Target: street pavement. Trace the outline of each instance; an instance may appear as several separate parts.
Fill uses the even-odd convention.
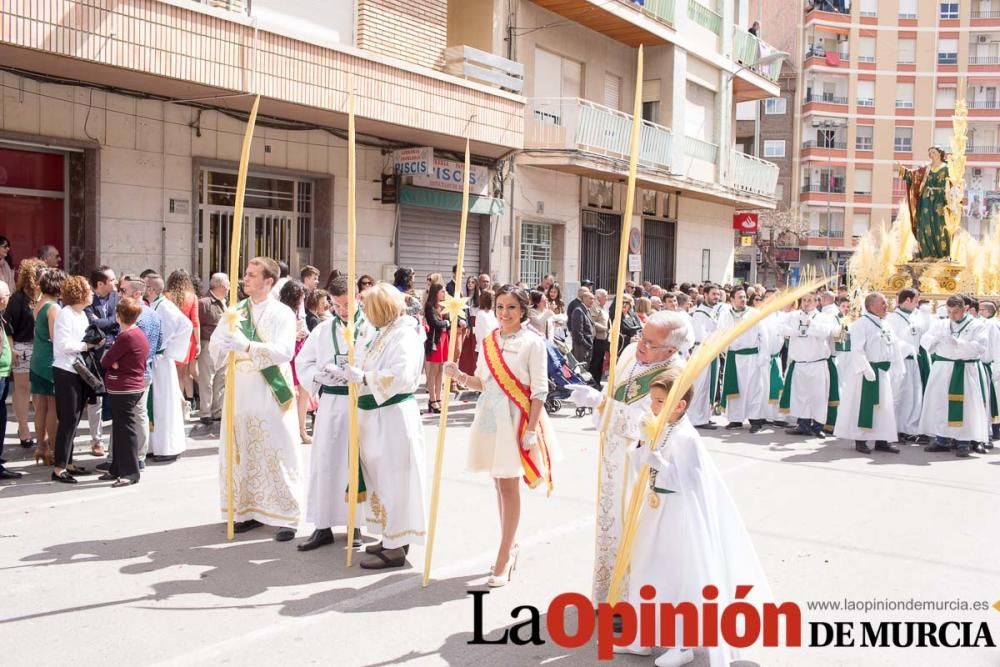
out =
[[[540,491],[522,494],[521,555],[511,584],[484,597],[484,627],[490,639],[528,616],[511,617],[514,607],[532,605],[540,610],[544,645],[472,645],[473,603],[469,590],[482,590],[500,536],[492,480],[464,472],[466,442],[474,404],[462,401],[453,405],[444,460],[440,516],[432,583],[422,589],[423,548],[412,548],[408,568],[375,573],[345,566],[344,542],[304,554],[294,548],[313,528],[303,524],[294,543],[277,543],[267,526],[227,541],[218,509],[218,436],[192,422],[188,451],[173,465],[150,464],[137,487],[115,489],[91,476],[75,487],[49,482],[49,473],[16,444],[5,449],[10,468],[27,474],[19,481],[0,485],[0,665],[264,665],[598,665],[595,641],[573,651],[554,645],[545,629],[547,604],[560,592],[590,592],[593,551],[597,437],[589,418],[576,418],[567,406],[553,420],[563,450],[551,498]],[[902,454],[856,455],[851,443],[831,439],[802,441],[773,428],[756,435],[719,429],[704,440],[741,509],[777,600],[799,603],[804,621],[989,620],[994,642],[1000,642],[1000,612],[812,612],[805,607],[811,600],[982,600],[992,605],[1000,596],[998,519],[1000,450],[965,460],[904,445]],[[767,648],[746,654],[762,666],[1000,665],[1000,649],[917,648]],[[427,475],[431,475],[437,418],[426,417]],[[652,658],[616,656],[615,665],[652,665]],[[88,450],[85,421],[78,442],[79,453]],[[78,463],[91,467],[99,461],[80,453]],[[707,654],[698,651],[694,666],[708,666]],[[301,446],[304,471],[311,446]]]

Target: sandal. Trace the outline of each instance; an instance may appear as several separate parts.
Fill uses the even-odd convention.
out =
[[[67,467],[66,470],[69,474],[73,476],[85,475],[92,474],[85,468],[79,467],[74,465],[73,467]]]
[[[105,449],[102,443],[98,442],[94,442],[91,446],[91,454],[96,457],[105,457],[106,453]]]
[[[36,445],[35,439],[28,438],[30,439],[21,439],[20,444],[22,448],[28,448],[32,447]]]
[[[116,488],[129,486],[139,483],[126,478],[119,478],[116,482],[111,485],[112,488]]]

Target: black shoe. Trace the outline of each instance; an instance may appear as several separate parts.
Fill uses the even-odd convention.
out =
[[[385,550],[381,541],[374,544],[368,545],[365,549],[365,553],[372,554],[377,554]],[[408,554],[409,548],[408,544],[403,547],[404,554]]]
[[[79,476],[92,474],[86,468],[80,467],[74,465],[72,468],[67,468],[66,470],[70,475],[75,476]]]
[[[243,533],[259,527],[263,525],[258,521],[254,519],[234,523],[234,533]]]
[[[930,440],[929,436],[925,435],[918,435],[915,440],[916,444],[926,445],[930,444]]]
[[[615,614],[613,617],[613,632],[619,635],[623,632],[623,621],[621,615]]]
[[[994,444],[991,442],[987,442],[986,444],[985,442],[985,447],[987,450],[991,450],[994,448]]]
[[[787,421],[783,420],[776,420],[771,422],[773,426],[779,427],[780,428],[784,428],[788,426],[789,424]]]
[[[900,452],[899,448],[894,445],[888,443],[884,441],[877,441],[874,448],[876,452],[877,451],[899,454]]]
[[[959,443],[955,450],[956,457],[965,458],[970,456],[970,447],[968,443]]]
[[[986,454],[987,450],[986,446],[982,443],[977,442],[973,444],[973,450],[978,454]]]
[[[104,472],[109,471],[111,467],[111,461],[106,461],[98,464],[95,468],[96,470]]]
[[[866,442],[862,441],[856,441],[855,448],[858,453],[869,454],[873,452]]]
[[[179,455],[153,455],[152,458],[154,462],[159,463],[171,463],[176,461],[179,457]]]
[[[401,567],[406,566],[406,549],[405,548],[385,549],[381,550],[367,558],[361,560],[359,564],[362,569],[375,569],[373,570]]]
[[[0,467],[0,479],[20,479],[23,475],[22,473],[9,470],[5,468]]]
[[[30,438],[26,440],[20,440],[20,444],[22,448],[30,448],[35,446],[36,444],[34,440]]]
[[[709,422],[704,424],[698,425],[694,428],[700,429],[707,430],[717,430],[718,426],[713,423]]]
[[[138,463],[138,467],[140,471],[145,470],[145,461],[141,459]]]
[[[732,430],[741,429],[743,425],[742,422],[730,422],[724,427],[728,430]]]
[[[821,428],[820,428],[813,431],[812,434],[816,437],[822,440],[828,437],[827,433]]]
[[[52,471],[51,476],[51,481],[57,481],[62,483],[71,484],[77,484],[78,482],[69,472],[68,470],[64,470],[63,472],[58,475]]]
[[[758,422],[759,423],[751,423],[751,426],[749,430],[749,434],[755,434],[759,432],[763,429],[763,424]]]
[[[297,545],[297,549],[302,552],[313,550],[320,547],[334,543],[334,536],[330,528],[318,529],[314,531],[310,538],[306,541]]]
[[[108,473],[105,473],[98,477],[98,481],[116,481],[119,476]]]
[[[211,426],[212,420],[211,418],[207,417],[203,417],[199,418],[199,423],[206,426]]]
[[[940,443],[934,443],[924,447],[924,451],[930,453],[948,452],[951,451],[951,447],[949,445]]]
[[[790,435],[811,436],[815,434],[812,431],[806,430],[799,427],[792,428],[785,429],[785,433]]]
[[[901,442],[911,443],[916,441],[916,436],[904,433],[898,433],[898,437]]]
[[[284,542],[291,541],[295,536],[295,528],[285,527],[279,529],[276,534],[274,540],[280,542]]]
[[[355,528],[353,534],[352,547],[357,548],[362,546],[363,542],[361,530],[360,528]],[[404,553],[408,553],[408,544],[404,549]]]

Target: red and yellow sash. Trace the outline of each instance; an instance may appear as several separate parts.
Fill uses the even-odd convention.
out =
[[[538,444],[534,450],[526,450],[519,446],[527,429],[531,401],[529,388],[519,381],[505,362],[499,344],[499,330],[495,330],[483,340],[483,350],[488,368],[500,388],[518,410],[520,415],[517,434],[517,444],[524,473],[523,480],[532,489],[545,480],[550,495],[553,487],[548,448],[541,428],[536,428]],[[538,452],[536,461],[531,458],[532,452]]]

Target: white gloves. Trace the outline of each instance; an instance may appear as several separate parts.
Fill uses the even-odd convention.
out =
[[[237,330],[232,332],[228,332],[223,339],[223,346],[226,351],[241,352],[247,352],[250,342],[251,342],[241,331]]]
[[[863,374],[866,381],[870,382],[874,382],[876,379],[876,371],[869,366],[863,370]]]
[[[360,369],[349,365],[342,368],[336,367],[334,371],[331,372],[331,376],[335,379],[350,384],[361,384],[364,379],[364,372]]]
[[[587,385],[572,384],[565,387],[573,392],[569,398],[577,407],[584,408],[594,408],[601,404],[602,398],[602,393]]]
[[[642,427],[648,412],[637,404],[625,407],[622,430],[618,435],[631,440],[639,440],[642,436]]]
[[[521,448],[525,450],[530,450],[537,446],[538,442],[536,432],[531,430],[527,430],[522,437],[521,444]]]
[[[453,379],[461,375],[457,362],[447,362],[443,364],[443,373],[445,376]]]
[[[339,374],[340,376],[340,367],[333,363],[327,363],[314,377],[314,382],[325,385],[329,385],[340,381]]]

